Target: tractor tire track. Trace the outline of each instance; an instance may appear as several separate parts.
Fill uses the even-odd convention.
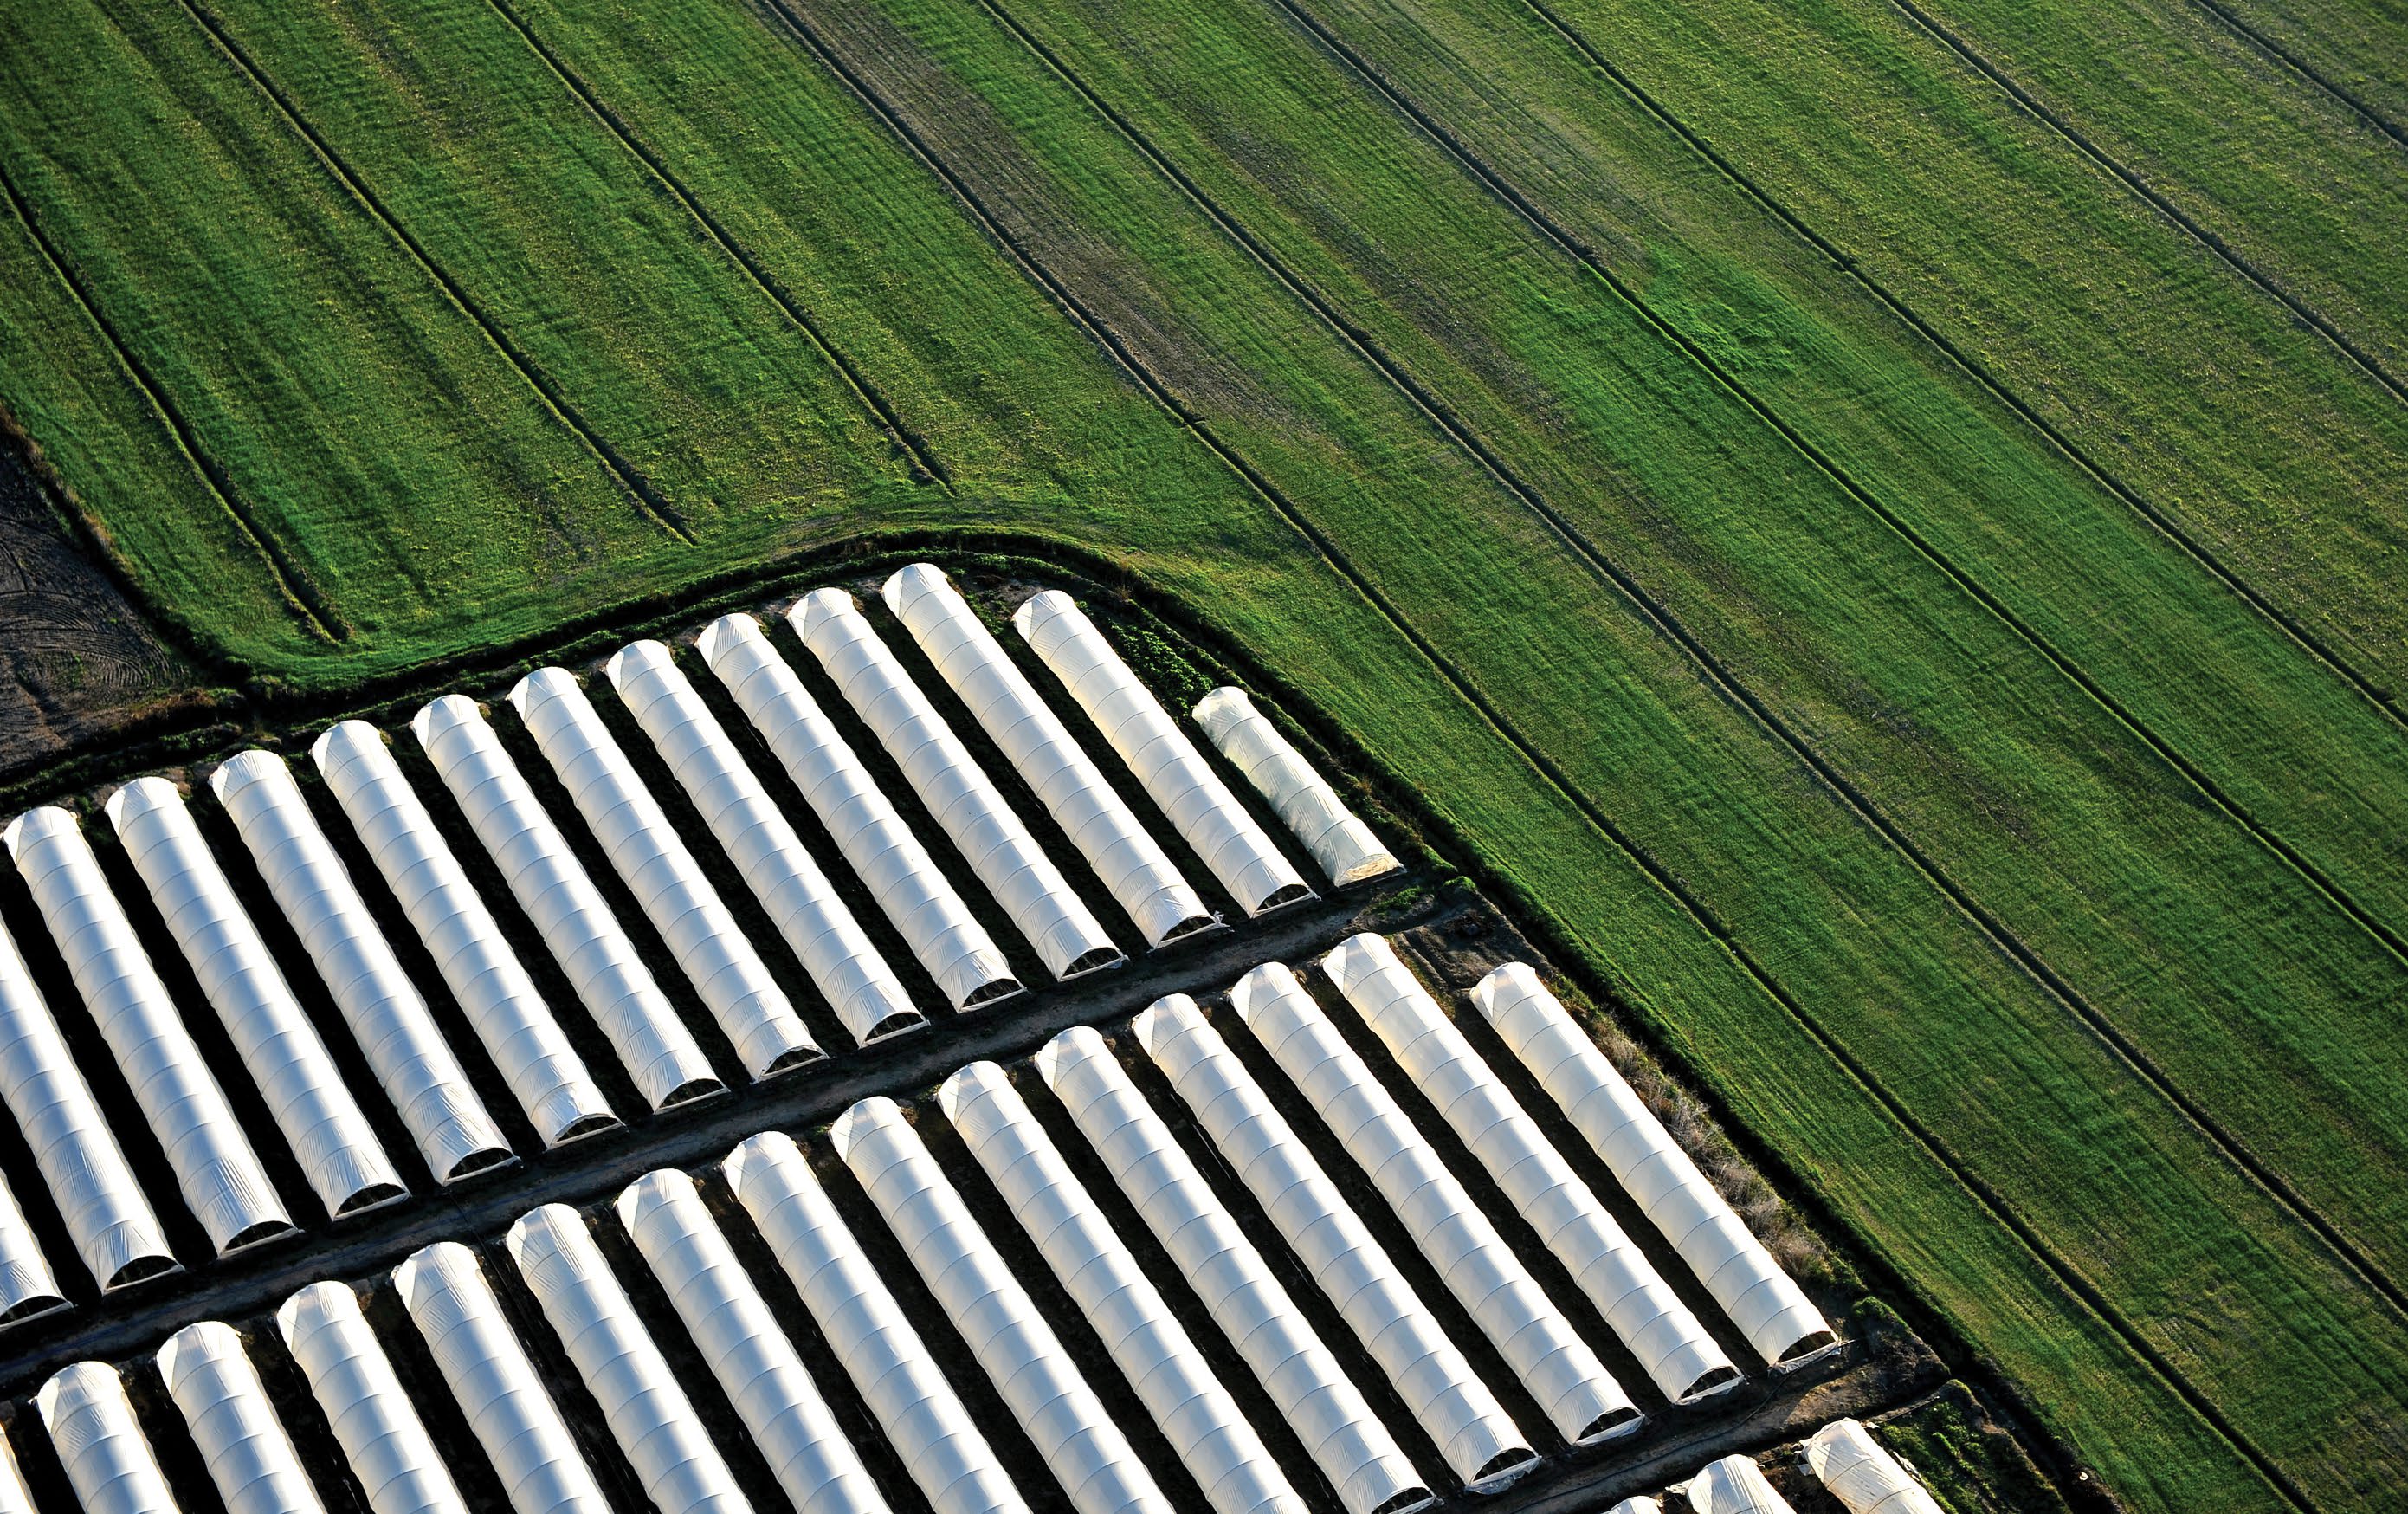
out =
[[[247,544],[257,554],[288,610],[308,633],[331,645],[349,638],[351,628],[241,501],[227,470],[205,449],[187,419],[110,320],[102,311],[95,297],[43,228],[14,180],[0,166],[0,189],[50,269],[111,349],[126,375],[171,433],[178,447]]]
[[[210,37],[240,74],[265,95],[345,191],[381,225],[439,287],[449,301],[476,325],[558,421],[574,432],[610,473],[645,517],[687,546],[696,543],[679,509],[585,420],[552,380],[517,347],[494,320],[479,306],[354,172],[302,114],[297,106],[232,36],[220,19],[193,0],[177,0],[180,7]]]
[[[2408,150],[2408,134],[2355,94],[2332,81],[2300,57],[2283,47],[2219,0],[2189,0],[2192,5],[2209,13],[2238,37],[2360,118],[2366,124],[2391,140],[2394,145]]]
[[[1717,692],[1784,745],[2037,985],[2182,1115],[2240,1171],[2318,1238],[2344,1266],[2403,1317],[2408,1317],[2408,1294],[2347,1233],[2216,1119],[2109,1017],[1914,843],[1867,794],[1788,725],[1573,524],[1527,487],[1500,473],[1500,481],[1529,504],[1570,548],[1703,670]],[[2408,948],[2280,838],[2270,832],[1999,601],[1982,588],[1675,329],[1655,317],[1602,264],[1290,0],[1272,0],[1547,236],[1587,268],[1672,345],[1690,356],[1854,498],[1891,527],[1980,605],[2006,625],[2210,800],[2340,908],[2406,965]]]
[[[905,425],[887,398],[828,338],[809,311],[744,245],[728,231],[618,113],[602,101],[591,85],[538,37],[530,25],[504,0],[487,0],[489,7],[517,33],[564,87],[638,160],[762,293],[808,338],[877,419],[891,440],[950,496],[954,494],[951,477],[916,431]]]
[[[1638,83],[1543,0],[1519,1],[1629,99],[1678,137],[1704,161],[1877,300],[2036,431],[2069,460],[2132,511],[2310,656],[2344,681],[2395,727],[2408,732],[2408,715],[2389,694],[2293,616],[2277,606],[2204,543],[2086,452],[1988,368],[1928,322],[1923,316],[1745,172],[1662,102]]]
[[[977,0],[982,9],[1102,116],[1217,226],[1381,373],[1429,421],[1528,509],[1658,633],[1698,666],[1718,696],[1779,742],[2041,988],[2180,1113],[2240,1171],[2320,1239],[2344,1265],[2403,1316],[2408,1316],[2408,1293],[2334,1223],[2207,1111],[2114,1022],[1906,834],[1873,800],[1756,694],[1670,610],[1532,486],[1513,473],[1479,436],[1375,341],[1242,226],[1060,59],[1002,9],[1000,0]],[[2082,674],[1909,530],[1783,422],[1650,313],[1590,256],[1555,231],[1553,239],[1616,290],[1624,301],[1781,431],[1827,474],[1905,537],[1919,552],[2097,699],[2100,705],[2182,771],[2186,765],[2129,719]],[[1340,59],[1401,106],[1408,103],[1348,50]],[[1337,42],[1286,0],[1272,0],[1329,43]],[[1423,129],[1448,142],[1435,123],[1415,115]]]
[[[2282,285],[2213,231],[2200,224],[2166,196],[2042,103],[2003,70],[1910,0],[1886,0],[1891,7],[2001,91],[2029,116],[2040,122],[2101,170],[2111,175],[2261,292],[2281,303],[2296,318],[2315,329],[2363,372],[2402,404],[2408,406],[2408,387],[2340,330],[2336,324]]]
[[[1169,416],[1227,468],[1398,633],[1469,707],[1604,839],[1627,857],[1913,1138],[1919,1146],[2024,1246],[2058,1284],[2102,1322],[2178,1396],[2297,1508],[2314,1514],[2315,1507],[2300,1488],[2085,1277],[1894,1095],[1746,949],[1703,901],[1622,829],[1514,725],[1282,490],[1217,434],[1017,237],[901,114],[825,42],[789,0],[759,0],[769,16],[853,94],[960,203],[1002,252]]]

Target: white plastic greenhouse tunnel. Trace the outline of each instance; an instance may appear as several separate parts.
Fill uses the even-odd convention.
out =
[[[347,721],[324,732],[311,747],[313,762],[419,935],[488,1055],[541,1139],[550,1146],[602,1132],[619,1123],[522,962],[392,756],[380,732],[361,721]]]
[[[240,753],[212,772],[209,785],[251,856],[270,894],[297,935],[377,1080],[437,1181],[447,1184],[514,1161],[512,1153],[310,810],[282,758],[257,749]]]
[[[969,1150],[1149,1412],[1217,1514],[1302,1514],[1306,1507],[1200,1351],[996,1064],[978,1061],[956,1072],[939,1089],[939,1103]]]
[[[1384,937],[1364,932],[1350,938],[1322,959],[1325,971],[1411,1080],[1438,1111],[1593,1303],[1668,1399],[1682,1404],[1736,1387],[1741,1377],[1730,1360],[1455,1027]]]
[[[204,1320],[177,1331],[158,1350],[156,1363],[170,1398],[181,1415],[228,1514],[322,1514],[322,1504],[236,1331],[220,1320]]]
[[[81,1262],[104,1292],[179,1269],[158,1221],[14,944],[5,930],[0,930],[0,1094],[19,1126]],[[4,1237],[14,1262],[7,1275],[15,1296],[9,1310],[34,1312],[59,1291],[19,1213],[17,1236]]]
[[[1120,1189],[1301,1440],[1352,1514],[1398,1514],[1430,1502],[1434,1496],[1251,1241],[1092,1027],[1078,1027],[1055,1036],[1037,1053],[1037,1069]]]
[[[893,1100],[876,1096],[852,1105],[833,1123],[829,1139],[1080,1514],[1168,1514],[1172,1507],[1122,1432],[1116,1415],[1097,1398],[1048,1323],[925,1148]]]
[[[1191,998],[1180,993],[1154,1002],[1132,1025],[1133,1035],[1258,1203],[1464,1483],[1484,1492],[1501,1488],[1535,1464],[1528,1442],[1339,1190]]]
[[[900,570],[884,581],[882,597],[945,682],[1030,788],[1148,942],[1157,946],[1214,923],[1209,908],[982,622],[938,568],[920,562]]]
[[[1684,1494],[1695,1514],[1796,1514],[1791,1506],[1772,1488],[1752,1459],[1734,1454],[1709,1464],[1687,1482],[1673,1490]]]
[[[36,1406],[84,1514],[178,1514],[178,1507],[150,1445],[138,1426],[119,1371],[106,1363],[88,1361],[70,1364],[49,1378],[36,1395]]]
[[[351,1213],[406,1196],[402,1183],[322,1041],[289,986],[173,784],[148,776],[125,785],[111,795],[104,807],[124,850],[266,1103],[272,1118],[329,1215]]]
[[[952,1006],[965,1009],[1021,991],[1004,957],[794,670],[750,614],[732,614],[714,621],[702,631],[697,649],[783,767],[846,860]]]
[[[1397,871],[1400,864],[1366,824],[1347,807],[1329,783],[1316,772],[1276,727],[1254,707],[1247,692],[1226,685],[1206,695],[1191,712],[1197,726],[1262,796],[1336,887],[1345,887]]]
[[[8,826],[5,839],[84,1002],[175,1173],[181,1197],[221,1254],[277,1237],[294,1228],[291,1218],[70,814],[45,807],[29,812]]]
[[[884,1514],[888,1504],[821,1395],[803,1362],[738,1261],[688,1174],[669,1168],[648,1174],[623,1190],[615,1206],[617,1216],[798,1514]]]
[[[323,1280],[296,1291],[279,1309],[276,1321],[288,1350],[303,1374],[374,1514],[466,1514],[466,1505],[450,1472],[447,1457],[437,1448],[349,1286]]]
[[[606,1423],[656,1508],[705,1514],[751,1514],[752,1508],[714,1440],[596,1246],[581,1214],[565,1204],[545,1204],[522,1217],[506,1234],[506,1249],[560,1342],[579,1382],[593,1394]]]
[[[844,590],[822,589],[804,597],[792,615],[802,640],[891,758],[964,860],[1055,977],[1068,978],[1120,962],[1123,956],[981,767]]]
[[[1826,1425],[1806,1440],[1803,1456],[1809,1470],[1851,1514],[1944,1514],[1941,1505],[1899,1458],[1878,1443],[1859,1420],[1843,1418]]]
[[[550,667],[527,675],[513,687],[509,699],[604,851],[747,1069],[756,1078],[818,1059],[820,1052],[801,1018],[577,683],[566,670]]]
[[[1250,916],[1312,896],[1309,886],[1069,596],[1048,589],[1025,601],[1014,614],[1013,626],[1070,694],[1182,837]]]
[[[394,1287],[432,1355],[439,1373],[499,1478],[516,1514],[611,1514],[609,1503],[482,1273],[475,1254],[458,1243],[439,1242],[413,1253],[392,1273]]]
[[[1420,1249],[1566,1439],[1576,1444],[1635,1432],[1642,1421],[1627,1394],[1536,1282],[1498,1231],[1283,963],[1268,963],[1249,972],[1231,991],[1232,1005],[1263,1046],[1319,1114],[1347,1155],[1365,1172]]]
[[[459,695],[447,695],[423,706],[410,723],[419,743],[502,876],[648,1105],[655,1110],[724,1090],[724,1085],[640,957],[634,943],[477,705]]]
[[[1836,1348],[1839,1338],[1824,1317],[1729,1205],[1531,968],[1518,961],[1496,969],[1475,985],[1470,1002],[1496,1030],[1500,1040],[1555,1102],[1768,1363],[1796,1363]]]
[[[855,1042],[861,1044],[924,1023],[900,982],[716,718],[659,642],[639,642],[622,650],[607,663],[606,674],[752,893]]]
[[[722,1172],[860,1394],[937,1514],[1026,1514],[1026,1503],[819,1182],[796,1142],[781,1131],[745,1140],[723,1161]]]
[[[22,1322],[66,1306],[66,1301],[12,1190],[0,1182],[0,1326]]]

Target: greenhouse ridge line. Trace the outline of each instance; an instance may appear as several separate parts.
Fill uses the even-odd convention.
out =
[[[0,189],[54,275],[108,343],[122,368],[175,439],[179,450],[266,568],[288,609],[308,632],[330,643],[341,642],[348,633],[338,615],[321,603],[316,592],[285,559],[282,552],[237,499],[222,469],[204,449],[189,423],[106,315],[35,218],[30,206],[4,166],[0,165]]]
[[[478,326],[494,349],[518,372],[548,410],[584,442],[650,520],[685,545],[696,544],[679,512],[640,471],[582,417],[552,380],[529,359],[373,193],[300,112],[297,106],[232,36],[221,21],[194,0],[178,0],[179,7],[211,38],[236,70],[269,100],[290,128],[306,144],[346,192],[380,224],[440,288],[451,304]]]
[[[2002,1225],[2066,1291],[2105,1326],[2215,1435],[2227,1443],[2292,1506],[2312,1514],[2314,1507],[2296,1483],[2087,1280],[1891,1093],[1756,960],[1704,903],[1626,834],[1491,703],[1282,492],[1215,434],[1044,266],[1038,261],[924,139],[796,14],[789,0],[771,0],[774,13],[801,46],[828,68],[952,191],[997,244],[1171,416],[1206,446],[1397,630],[1471,709],[1611,844],[1625,855],[1713,941],[1942,1169]]]
[[[1412,875],[1399,872],[1369,887],[1280,910],[1261,922],[1188,939],[1121,970],[1039,988],[996,1008],[958,1014],[660,1117],[641,1131],[587,1138],[387,1208],[124,1290],[0,1332],[0,1396],[23,1396],[45,1372],[70,1359],[122,1360],[195,1319],[246,1318],[272,1310],[295,1290],[320,1278],[367,1278],[434,1241],[498,1234],[528,1209],[552,1202],[581,1205],[606,1199],[642,1174],[663,1167],[693,1168],[715,1161],[748,1136],[773,1129],[797,1132],[824,1123],[862,1097],[932,1087],[962,1066],[980,1060],[1014,1060],[1070,1026],[1125,1019],[1162,994],[1203,984],[1216,990],[1264,960],[1304,960],[1343,939],[1365,911],[1398,893]],[[1380,929],[1407,929],[1438,908],[1426,898]]]
[[[1613,62],[1544,0],[1520,1],[1592,66],[1726,178],[1868,292],[2135,512],[2301,649],[2346,683],[2388,721],[2408,731],[2408,715],[2367,676],[2293,615],[2280,608],[2205,543],[2089,454],[1985,366],[1929,324],[1918,311],[1762,186]]]
[[[2042,123],[2101,170],[2107,172],[2261,292],[2284,305],[2296,318],[2313,327],[2356,366],[2402,404],[2408,404],[2408,388],[2317,310],[2275,281],[2215,233],[2200,224],[2157,190],[2040,102],[2007,73],[1910,0],[1887,0],[1892,7],[2013,100],[2022,110]]]
[[[951,497],[955,493],[949,474],[916,432],[905,426],[890,402],[822,330],[806,307],[795,298],[749,249],[733,236],[615,110],[601,100],[591,85],[561,58],[505,0],[486,0],[489,7],[516,31],[561,83],[640,162],[748,277],[823,353],[896,444],[904,449]]]
[[[1925,852],[1860,789],[1766,705],[1671,613],[1494,454],[1389,357],[1208,196],[1064,63],[1001,9],[1000,0],[979,0],[982,7],[1105,118],[1227,235],[1369,360],[1433,422],[1481,462],[1664,635],[1699,666],[1726,699],[1773,734],[2001,950],[2213,1144],[2244,1176],[2305,1224],[2347,1267],[2394,1308],[2408,1315],[2408,1296],[2334,1223],[2229,1132],[2109,1018]],[[1765,407],[1643,307],[1591,257],[1503,187],[1501,196],[1637,310],[1865,504],[2115,714],[2122,715],[2086,678],[1904,526]],[[1276,0],[1353,68],[1462,161],[1469,153],[1350,51],[1286,0]],[[1485,166],[1470,160],[1466,166],[1500,189]],[[2156,747],[2150,733],[2127,718],[2126,725]],[[2380,925],[2358,919],[2388,944]]]

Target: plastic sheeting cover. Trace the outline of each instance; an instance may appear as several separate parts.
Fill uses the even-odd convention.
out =
[[[25,1481],[16,1454],[4,1436],[0,1436],[0,1514],[38,1514],[30,1489]]]
[[[108,1363],[86,1361],[70,1365],[50,1377],[36,1394],[36,1406],[85,1514],[177,1514],[177,1505],[151,1449],[139,1428],[118,1371]]]
[[[952,1005],[962,1008],[1019,990],[1004,958],[835,727],[751,614],[725,615],[704,628],[697,644],[707,662],[788,772],[845,858]]]
[[[799,1514],[884,1514],[887,1503],[824,1401],[807,1369],[706,1207],[692,1178],[678,1170],[660,1170],[645,1175],[621,1192],[615,1212]]]
[[[184,1201],[221,1254],[292,1229],[289,1216],[69,813],[46,806],[19,817],[7,829],[6,840],[91,1014],[177,1176]]]
[[[1853,1419],[1841,1419],[1824,1426],[1806,1441],[1804,1450],[1807,1467],[1852,1514],[1944,1514],[1942,1506],[1892,1453],[1873,1440],[1864,1425]]]
[[[1709,1464],[1678,1490],[1687,1498],[1694,1514],[1795,1514],[1791,1506],[1772,1488],[1753,1461],[1743,1456],[1732,1455]]]
[[[505,1082],[546,1145],[555,1145],[619,1123],[554,1018],[532,979],[374,727],[348,720],[324,732],[311,748],[314,762],[421,938]]]
[[[995,1062],[977,1062],[959,1070],[939,1089],[939,1102],[963,1140],[1154,1420],[1218,1514],[1279,1510],[1300,1514],[1306,1507],[1161,1296]]]
[[[1222,686],[1206,695],[1191,712],[1199,728],[1266,800],[1335,886],[1344,887],[1399,869],[1398,860],[1283,735],[1255,709],[1248,694],[1233,686]]]
[[[411,727],[428,758],[648,1104],[653,1108],[719,1090],[724,1085],[644,963],[624,928],[476,704],[458,695],[447,695],[420,709]]]
[[[721,1169],[851,1378],[937,1514],[1026,1514],[1026,1504],[824,1190],[791,1135],[773,1131],[749,1139],[733,1149]]]
[[[399,1177],[315,1029],[293,992],[172,783],[147,776],[122,786],[106,801],[106,812],[131,861],[270,1109],[270,1113],[320,1201],[331,1215],[403,1196]]]
[[[0,1325],[14,1323],[67,1306],[66,1300],[57,1285],[47,1260],[14,1195],[5,1183],[0,1181]]]
[[[1045,807],[1116,901],[1151,944],[1157,945],[1211,921],[1209,908],[966,601],[937,568],[924,563],[908,565],[885,580],[881,596],[949,685]]]
[[[177,1267],[160,1226],[12,940],[0,930],[0,1092],[22,1132],[81,1261],[104,1291]],[[0,1229],[0,1240],[13,1262],[4,1276],[19,1309],[58,1291],[37,1252],[30,1268],[15,1260],[21,1243]]]
[[[606,665],[608,676],[804,968],[857,1043],[924,1023],[910,996],[796,831],[663,644],[640,641],[622,650]]]
[[[840,1115],[830,1131],[831,1142],[869,1197],[1080,1514],[1168,1514],[1171,1507],[1120,1430],[1114,1415],[1096,1395],[1035,1305],[892,1101],[880,1096],[854,1103]]]
[[[1504,1239],[1283,964],[1270,962],[1247,973],[1232,990],[1232,1004],[1275,1061],[1315,1108],[1351,1159],[1365,1171],[1433,1267],[1568,1440],[1578,1442],[1635,1431],[1640,1419],[1627,1395],[1534,1280]]]
[[[1313,1157],[1188,995],[1170,995],[1153,1003],[1131,1026],[1137,1039],[1310,1272],[1318,1287],[1381,1367],[1458,1477],[1488,1486],[1509,1469],[1526,1471],[1534,1454],[1523,1435]]]
[[[1371,1030],[1583,1290],[1669,1400],[1680,1403],[1735,1387],[1741,1378],[1727,1354],[1666,1283],[1383,937],[1362,932],[1324,957],[1324,969]]]
[[[565,1204],[544,1204],[521,1218],[507,1233],[506,1245],[513,1262],[563,1345],[580,1381],[593,1393],[608,1424],[656,1508],[707,1514],[751,1514],[751,1504],[738,1488],[721,1452],[594,1241],[582,1216]]]
[[[995,786],[845,591],[829,587],[808,594],[790,613],[800,638],[895,762],[928,811],[1051,973],[1058,978],[1119,961],[1122,955]]]
[[[1014,615],[1013,626],[1072,695],[1175,829],[1250,916],[1311,893],[1306,883],[1069,596],[1056,590],[1046,590],[1024,602]]]
[[[749,1072],[757,1077],[820,1055],[798,1015],[574,678],[563,670],[548,667],[527,676],[511,689],[510,700],[601,845]]]
[[[610,1507],[480,1270],[475,1254],[458,1243],[439,1242],[411,1254],[392,1273],[394,1285],[475,1435],[484,1449],[517,1514],[610,1514]]]
[[[449,1471],[446,1456],[436,1447],[349,1287],[320,1281],[296,1291],[279,1309],[276,1319],[289,1351],[305,1376],[374,1514],[466,1514],[465,1504]]]
[[[253,749],[237,755],[213,772],[209,784],[250,851],[269,890],[308,953],[375,1076],[437,1180],[447,1183],[511,1159],[507,1145],[312,814],[281,757]]]
[[[1510,963],[1488,973],[1473,989],[1471,1002],[1587,1141],[1766,1362],[1775,1364],[1836,1339],[1829,1324],[1642,1103],[1591,1039],[1526,964]]]
[[[169,1395],[181,1414],[229,1514],[322,1514],[322,1505],[236,1330],[221,1321],[204,1320],[177,1331],[160,1348],[156,1361]]]
[[[1137,1090],[1097,1031],[1079,1026],[1054,1038],[1037,1053],[1037,1069],[1222,1331],[1256,1376],[1352,1514],[1417,1507],[1431,1496],[1397,1444],[1158,1116]]]

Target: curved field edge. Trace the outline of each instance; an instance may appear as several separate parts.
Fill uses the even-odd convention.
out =
[[[873,532],[719,580],[691,593],[630,603],[491,656],[434,663],[337,695],[223,694],[218,721],[62,768],[0,797],[10,807],[162,767],[199,766],[240,748],[258,728],[309,729],[344,714],[391,722],[451,686],[498,686],[536,665],[579,662],[638,636],[673,633],[715,612],[919,557],[1025,577],[1085,576],[1108,607],[1164,625],[1270,700],[1369,784],[1382,807],[1414,824],[1424,844],[1508,907],[1591,1001],[1606,1008],[1713,1104],[1724,1126],[1787,1192],[1860,1248],[1851,1260],[1963,1373],[2000,1390],[2135,1507],[2186,1507],[2211,1497],[2234,1509],[2292,1507],[2065,1276],[2002,1218],[1999,1201],[1866,1081],[1842,1045],[1772,996],[1739,953],[1709,934],[1561,789],[1504,750],[1495,732],[1392,645],[1369,606],[1306,563],[1237,592],[1193,569],[1133,576],[1126,562],[1062,540],[964,530]],[[1312,646],[1297,646],[1297,633],[1361,633],[1350,645],[1383,653],[1363,672],[1420,714],[1404,741],[1368,719],[1385,701]]]

